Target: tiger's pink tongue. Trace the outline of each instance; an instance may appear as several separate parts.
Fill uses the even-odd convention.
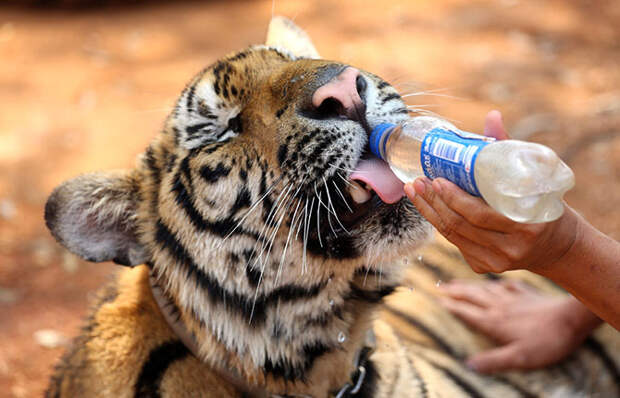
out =
[[[405,194],[403,189],[404,185],[396,176],[392,171],[387,163],[377,158],[362,159],[357,166],[355,171],[350,175],[350,179],[362,181],[374,190],[383,202],[390,204],[398,202]]]

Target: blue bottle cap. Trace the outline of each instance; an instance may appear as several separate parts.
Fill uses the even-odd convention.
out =
[[[392,129],[397,125],[388,123],[384,123],[376,126],[371,133],[369,139],[370,149],[373,154],[379,158],[385,160],[381,155],[380,145],[384,134],[390,134]],[[387,139],[383,140],[383,146],[385,146]]]

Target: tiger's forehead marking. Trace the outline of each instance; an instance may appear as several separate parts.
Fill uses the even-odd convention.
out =
[[[225,142],[239,134],[242,130],[241,118],[237,118],[244,106],[248,105],[259,82],[265,79],[271,72],[274,67],[295,59],[280,50],[263,46],[256,46],[230,56],[226,57],[199,73],[182,92],[169,123],[178,136],[177,140],[183,149],[191,149],[199,147],[209,142]]]

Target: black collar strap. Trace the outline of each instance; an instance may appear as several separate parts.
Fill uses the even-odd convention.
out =
[[[149,278],[151,290],[155,300],[161,312],[169,326],[186,347],[197,358],[201,358],[198,354],[198,348],[195,339],[175,315],[177,306],[166,297],[162,288],[157,283],[156,278],[151,271]],[[356,354],[354,362],[354,370],[349,381],[340,388],[329,395],[334,398],[352,398],[359,392],[366,378],[368,360],[374,349],[375,345],[375,337],[372,329],[368,331],[365,344]],[[265,390],[252,387],[238,374],[230,369],[221,369],[218,373],[241,393],[244,398],[314,398],[308,395],[294,394],[282,395],[269,393]]]
[[[343,398],[354,397],[361,389],[367,374],[367,365],[369,358],[374,349],[367,345],[366,345],[356,354],[356,358],[354,363],[355,367],[355,371],[351,375],[350,382],[345,383],[340,390],[339,390],[331,395],[335,398]],[[372,339],[373,343],[372,347],[374,347],[374,334],[371,329],[369,332],[370,337],[367,337],[367,340]]]

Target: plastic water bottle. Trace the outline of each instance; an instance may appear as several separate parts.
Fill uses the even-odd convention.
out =
[[[473,195],[480,196],[493,208],[514,221],[525,223],[549,222],[560,217],[564,209],[562,198],[565,192],[574,186],[574,175],[570,168],[549,148],[539,144],[513,140],[500,140],[461,131],[450,123],[435,117],[422,116],[412,118],[399,125],[381,124],[372,131],[370,138],[370,148],[375,155],[387,162],[396,176],[405,184],[424,174],[431,179],[439,177],[446,178]]]

